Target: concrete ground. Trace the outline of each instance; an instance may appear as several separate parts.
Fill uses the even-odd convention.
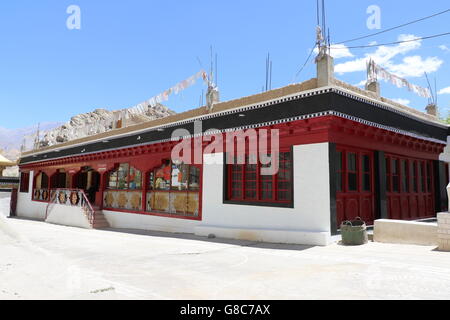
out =
[[[11,196],[9,192],[0,192],[0,216],[7,216],[9,215],[10,207],[10,196]]]
[[[328,247],[314,247],[287,245],[264,244],[245,241],[211,240],[188,235],[180,235],[152,232],[141,232],[127,233],[116,230],[87,230],[53,225],[41,222],[4,218],[0,216],[0,300],[5,299],[450,299],[450,253],[436,252],[433,247],[373,243],[358,247],[347,247],[336,244]]]

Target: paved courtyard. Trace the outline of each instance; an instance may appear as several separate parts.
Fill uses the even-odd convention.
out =
[[[210,240],[193,236],[148,232],[127,233],[116,230],[87,230],[48,224],[29,220],[5,219],[0,214],[0,299],[217,299],[450,299],[450,253],[437,252],[431,247],[372,243],[359,247],[345,247],[337,244],[327,247],[317,247],[265,244],[244,241]]]

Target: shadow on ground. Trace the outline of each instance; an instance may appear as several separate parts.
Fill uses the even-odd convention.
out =
[[[220,238],[210,238],[198,236],[193,234],[175,233],[171,233],[156,231],[141,230],[131,229],[124,229],[106,228],[98,231],[107,232],[112,232],[138,235],[154,237],[165,238],[199,241],[211,243],[225,244],[239,246],[244,247],[248,247],[266,249],[288,250],[292,250],[299,251],[305,250],[315,247],[313,246],[302,245],[288,244],[281,244],[260,242],[241,240],[228,239]]]

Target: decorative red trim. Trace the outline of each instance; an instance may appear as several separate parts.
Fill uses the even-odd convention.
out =
[[[326,142],[331,142],[353,146],[370,145],[371,149],[375,149],[391,153],[407,154],[414,157],[437,160],[445,145],[438,143],[408,136],[363,124],[359,122],[335,116],[324,116],[315,118],[307,119],[258,128],[256,131],[263,129],[280,129],[280,141],[281,147],[288,147],[296,145]],[[19,166],[23,170],[52,170],[87,166],[111,169],[115,163],[129,163],[141,171],[145,172],[156,166],[162,158],[170,158],[170,151],[178,143],[172,141],[163,143],[132,147],[120,150],[105,151],[90,155],[81,155],[29,164]],[[224,142],[223,150],[226,150],[226,138]]]

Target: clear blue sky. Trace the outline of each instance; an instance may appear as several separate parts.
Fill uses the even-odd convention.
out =
[[[157,94],[198,71],[200,67],[197,56],[206,69],[209,65],[209,49],[212,44],[219,55],[219,83],[222,101],[260,92],[265,80],[265,58],[269,51],[273,61],[273,88],[288,85],[306,58],[315,41],[315,0],[285,0],[207,1],[91,0],[19,0],[0,2],[0,107],[2,111],[0,127],[15,128],[33,125],[39,122],[65,122],[73,115],[99,108],[119,109],[131,106]],[[379,30],[367,30],[367,6],[375,4],[381,8],[381,28],[384,29],[450,8],[448,0],[421,1],[417,0],[351,0],[333,1],[327,0],[328,23],[333,43]],[[392,69],[406,72],[407,80],[420,85],[426,85],[425,78],[416,76],[423,69],[429,70],[431,78],[437,77],[439,90],[450,87],[450,36],[421,42],[419,47],[397,52],[384,63]],[[372,41],[380,43],[394,41],[402,34],[425,36],[450,31],[450,13],[442,16],[375,37],[355,42],[347,45],[365,45]],[[352,71],[352,61],[363,58],[364,54],[377,52],[373,49],[350,49],[351,56],[336,59],[336,65],[341,64],[339,78],[355,85],[365,79],[365,71]],[[178,112],[198,106],[203,84],[199,83],[177,96],[173,96],[167,105]],[[385,97],[408,100],[410,106],[421,109],[427,104],[427,100],[382,82],[382,93]],[[81,7],[81,30],[70,30],[66,28],[67,8],[71,3]],[[296,81],[305,80],[315,76],[315,66],[311,61]],[[438,96],[444,114],[450,106],[450,94],[443,94]]]

